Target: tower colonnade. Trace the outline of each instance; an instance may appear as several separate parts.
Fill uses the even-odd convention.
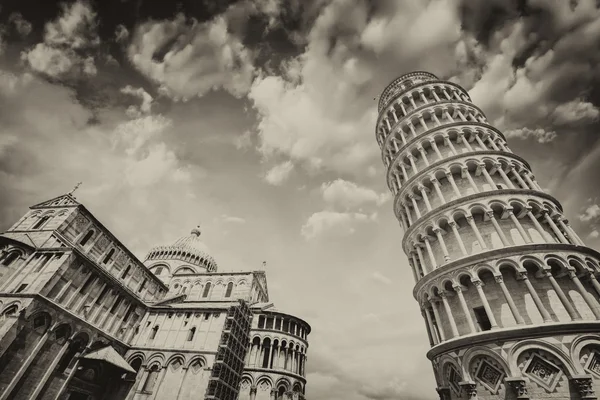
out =
[[[414,296],[420,306],[431,348],[427,355],[432,362],[441,400],[478,397],[492,399],[519,398],[597,399],[595,392],[600,390],[600,269],[600,253],[587,247],[568,222],[559,201],[542,189],[526,160],[511,151],[502,132],[489,124],[482,110],[472,104],[468,93],[458,85],[443,81],[428,72],[413,72],[394,80],[384,91],[380,99],[376,138],[381,150],[388,185],[394,196],[394,212],[405,234],[401,242],[415,281]]]

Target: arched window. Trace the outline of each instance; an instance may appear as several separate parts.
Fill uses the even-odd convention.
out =
[[[176,271],[175,275],[184,274],[194,274],[195,272],[194,270],[188,267],[182,267]]]
[[[16,315],[18,308],[19,307],[15,304],[14,304],[8,308],[3,312],[2,317],[7,317]]]
[[[125,269],[121,275],[121,279],[125,279],[127,276],[130,270],[131,265],[128,265]]]
[[[160,266],[158,267],[156,267],[155,271],[154,269],[154,274],[158,276],[159,275],[160,275],[164,267]]]
[[[196,331],[196,327],[192,327],[189,331],[188,334],[187,341],[192,341],[194,338]]]
[[[205,285],[202,297],[204,297],[204,298],[208,296],[210,291],[211,285],[211,283],[209,282]]]
[[[49,215],[48,215],[41,217],[32,227],[32,229],[41,229],[46,222],[51,218]]]
[[[157,333],[159,329],[159,326],[157,325],[155,325],[152,329],[149,340],[153,340],[155,338]]]
[[[107,264],[111,261],[113,256],[115,252],[115,250],[114,248],[110,250],[102,262],[103,264]]]
[[[8,266],[18,259],[20,255],[19,252],[15,251],[13,251],[6,256],[2,262],[2,265],[7,266]]]
[[[233,288],[233,282],[229,282],[227,286],[226,293],[225,292],[225,297],[227,297],[227,298],[231,296]]]
[[[81,246],[85,246],[93,236],[94,235],[94,231],[92,230],[90,230],[83,238],[79,243]]]
[[[150,393],[151,393],[154,388],[157,379],[159,374],[160,367],[156,364],[155,363],[148,371],[148,375],[143,387],[143,392]]]

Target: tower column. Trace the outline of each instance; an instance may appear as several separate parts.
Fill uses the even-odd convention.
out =
[[[478,137],[480,136],[476,134],[474,135],[475,139],[482,149],[482,150],[486,150],[487,148],[487,147],[480,137]]]
[[[430,326],[430,330],[434,345],[436,345],[440,343],[440,341],[436,331],[436,328],[433,322],[430,312],[429,308],[425,307],[423,310],[424,313],[428,324]]]
[[[466,218],[474,233],[478,241],[482,248],[483,249],[487,249],[487,245],[486,245],[476,224],[472,215],[468,215]]]
[[[412,121],[407,121],[407,124],[410,130],[412,135],[413,135],[413,138],[416,138],[417,136],[416,132],[412,123]]]
[[[461,168],[462,174],[466,177],[469,182],[475,193],[479,193],[479,190],[472,177],[468,169],[469,168],[465,166]]]
[[[545,322],[552,322],[552,319],[550,315],[543,305],[540,298],[535,289],[531,283],[528,278],[527,273],[521,271],[521,279],[526,286],[540,314]]]
[[[430,144],[432,148],[436,154],[438,158],[438,160],[443,160],[443,157],[435,141],[435,139],[431,139],[430,142]],[[438,124],[439,126],[439,122],[438,120]],[[437,121],[437,117],[434,118],[436,118]],[[433,115],[435,116],[435,114]]]
[[[483,306],[490,322],[492,329],[498,328],[498,326],[493,313],[491,309],[486,296],[483,289],[483,282],[479,280],[475,280],[477,281],[473,281],[473,285],[475,286],[478,293]]]
[[[545,270],[543,275],[549,280],[552,287],[559,298],[563,306],[569,315],[572,320],[580,320],[581,318],[568,299],[560,286],[557,282],[555,278],[552,274],[551,271]]]
[[[416,245],[415,247],[417,251],[420,262],[421,260],[421,265],[424,270],[423,272],[426,274],[432,271],[433,270],[433,266],[431,269],[426,266],[425,259],[424,257],[421,249],[420,246]]]
[[[476,331],[474,323],[471,316],[470,311],[466,303],[464,296],[462,292],[462,288],[460,285],[456,285],[452,287],[456,293],[460,303],[463,313],[464,314],[467,321],[467,323],[469,327],[470,333],[475,333]]]
[[[495,217],[493,211],[487,211],[486,214],[492,223],[501,240],[503,245],[505,246],[509,246],[510,244]]]
[[[432,211],[432,207],[429,201],[425,186],[423,185],[419,185],[418,188],[421,194],[426,205],[427,209],[429,212]]]
[[[432,305],[432,309],[437,323],[438,333],[439,333],[441,342],[443,342],[446,340],[444,331],[443,327],[440,326],[441,322],[441,318],[440,317],[438,304],[435,300],[431,300],[430,303]]]
[[[512,189],[516,189],[515,188],[512,182],[506,174],[503,169],[501,164],[500,163],[496,163],[495,166],[498,172],[499,173],[506,184],[508,188]]]
[[[557,226],[554,221],[549,215],[547,211],[543,210],[543,215],[546,221],[549,225],[561,243],[568,244],[569,244],[569,242],[562,233]]]
[[[532,243],[532,241],[525,231],[523,227],[520,222],[514,214],[512,210],[508,210],[507,213],[509,217],[516,227],[526,244],[527,243]]]
[[[600,319],[600,306],[597,301],[593,298],[585,288],[574,270],[569,270],[569,276],[576,286],[579,292],[593,313],[596,319]],[[592,279],[592,283],[597,282],[595,279]]]
[[[445,173],[447,178],[451,185],[457,197],[461,197],[461,194],[459,190],[453,177],[453,175],[451,171],[449,171]]]
[[[429,166],[430,164],[428,160],[426,151],[425,150],[422,146],[418,146],[417,149],[421,155],[424,162],[426,166]]]
[[[487,182],[490,184],[491,188],[490,190],[494,190],[496,189],[496,185],[486,168],[485,164],[484,163],[480,163],[479,166]]]
[[[523,189],[528,189],[528,186],[525,182],[521,176],[516,170],[514,166],[510,166],[509,171],[512,172],[515,177]]]
[[[455,221],[450,221],[449,224],[458,243],[460,249],[464,256],[468,256],[468,253],[456,226],[457,225]]]
[[[459,335],[457,327],[451,308],[447,299],[447,294],[443,290],[440,294],[445,310],[447,316],[450,324],[452,335],[452,337],[455,337],[459,336]]]
[[[413,175],[413,176],[417,174],[418,172],[418,170],[416,166],[415,159],[414,155],[413,154],[409,154],[408,157],[410,163],[414,174]]]
[[[501,289],[513,316],[517,324],[521,325],[525,323],[517,308],[511,295],[507,288],[505,282],[504,284],[503,276],[495,276],[495,279]]]
[[[458,155],[458,153],[452,142],[449,137],[449,135],[445,134],[443,137],[445,141],[447,146],[450,148],[453,155]]]
[[[579,237],[568,224],[568,221],[561,217],[557,218],[558,223],[566,234],[573,244],[580,245],[584,245],[580,238]]]
[[[545,240],[549,242],[553,242],[554,241],[550,235],[545,231],[537,219],[533,214],[530,207],[528,208],[527,209],[527,215],[530,219],[540,234]]]
[[[443,254],[445,263],[446,262],[450,261],[450,258],[449,253],[442,235],[441,230],[438,226],[433,230],[436,234],[438,241],[440,244]]]
[[[410,197],[414,209],[417,216],[417,219],[422,217],[420,216],[422,216],[416,201],[414,193],[410,193],[409,195],[409,199]]]
[[[464,132],[460,131],[459,130],[458,137],[460,137],[461,141],[465,146],[468,150],[472,152],[473,150],[469,142],[466,138]]]
[[[425,236],[423,239],[429,256],[432,268],[432,270],[434,270],[438,267],[437,266],[434,254],[432,250],[431,245],[429,242],[429,240],[430,240],[428,236]]]
[[[439,182],[436,178],[432,178],[434,179],[431,179],[432,185],[433,185],[437,195],[440,199],[442,204],[445,204],[446,202],[446,201],[441,190]]]

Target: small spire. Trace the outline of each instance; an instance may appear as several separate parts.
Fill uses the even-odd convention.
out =
[[[79,188],[82,183],[83,182],[78,182],[70,192],[68,192],[68,194],[73,195],[75,191]]]
[[[191,234],[193,235],[200,236],[201,234],[201,229],[200,225],[197,225],[196,228],[192,229]]]

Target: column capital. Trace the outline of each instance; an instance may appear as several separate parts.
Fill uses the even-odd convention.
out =
[[[502,164],[500,162],[496,162],[492,164],[494,165],[494,166],[499,169],[502,169]]]
[[[420,144],[416,146],[417,150],[421,152],[422,151],[424,151],[424,149],[422,145]]]
[[[474,218],[473,215],[468,215],[467,214],[466,219],[469,223],[473,223],[474,222]]]
[[[432,144],[435,144],[435,139],[433,138],[428,138],[427,141],[428,141]],[[433,115],[435,115],[434,113]]]
[[[457,223],[453,220],[449,221],[448,222],[449,226],[454,227],[456,227]]]
[[[452,172],[450,171],[445,171],[446,178],[447,176],[448,178],[453,176]]]
[[[442,230],[441,229],[439,226],[435,226],[433,229],[433,232],[437,234],[437,233],[441,233]]]
[[[569,270],[568,269],[567,274],[572,281],[574,279],[577,278],[577,274],[575,270]]]
[[[502,275],[495,275],[494,278],[497,284],[498,283],[502,283],[504,282],[503,277]]]
[[[513,390],[519,400],[523,399],[529,399],[528,391],[527,386],[527,380],[522,377],[508,377],[504,379],[504,380],[507,385]]]
[[[449,135],[446,133],[445,132],[442,136],[445,140],[449,140]]]
[[[426,234],[423,238],[423,239],[425,242],[429,242],[430,241],[430,237],[427,235]]]
[[[461,171],[463,172],[467,172],[468,170],[468,166],[461,166]]]
[[[593,400],[597,399],[593,387],[593,381],[591,375],[579,375],[571,377],[571,381],[579,392],[581,400]]]
[[[410,159],[414,161],[416,158],[413,154],[409,154],[406,156]]]
[[[444,387],[437,387],[436,390],[439,396],[439,399],[442,400],[451,400],[451,392],[450,388]]]
[[[448,293],[444,290],[443,290],[439,292],[439,297],[443,299],[447,299]]]
[[[463,289],[462,286],[457,284],[452,286],[455,292],[457,293],[461,293]]]
[[[417,187],[419,191],[425,191],[428,189],[422,184],[418,184],[418,186]]]
[[[477,399],[477,384],[474,382],[469,381],[467,382],[461,382],[458,384],[464,388],[467,395],[467,399],[471,399],[473,400]]]
[[[486,215],[491,219],[495,219],[494,213],[493,210],[487,210],[489,211],[485,211]]]
[[[484,285],[482,281],[480,280],[472,280],[473,285],[476,287],[482,287]]]
[[[256,394],[257,392],[257,387],[255,386],[251,386],[250,391],[251,396],[252,394]]]
[[[435,178],[431,178],[430,181],[433,183],[431,184],[438,185],[439,185],[439,183],[438,179],[434,177]]]

